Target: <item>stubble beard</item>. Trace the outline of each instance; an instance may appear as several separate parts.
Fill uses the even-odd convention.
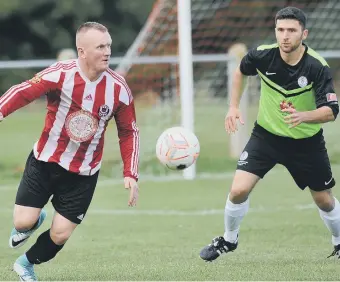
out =
[[[280,46],[280,48],[283,52],[288,54],[293,52],[299,48],[300,44],[300,43],[297,44],[292,46],[288,49],[286,49],[282,46]]]

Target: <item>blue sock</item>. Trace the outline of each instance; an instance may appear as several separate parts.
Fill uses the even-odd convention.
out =
[[[18,260],[20,263],[21,264],[27,266],[28,266],[32,265],[27,258],[26,254],[21,255],[18,259]]]

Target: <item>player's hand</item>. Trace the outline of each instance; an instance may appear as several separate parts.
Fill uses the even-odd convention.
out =
[[[139,187],[135,179],[129,177],[125,177],[124,180],[125,189],[129,189],[130,191],[129,199],[128,202],[128,206],[132,206],[130,207],[136,206],[139,195]]]
[[[289,128],[293,128],[305,121],[306,112],[299,112],[295,110],[297,109],[289,107],[291,108],[288,108],[282,109],[282,112],[285,112],[289,114],[284,117],[284,119],[285,123],[289,124]]]
[[[238,120],[243,126],[244,124],[244,122],[241,116],[241,114],[239,108],[234,107],[230,107],[228,112],[225,118],[225,128],[228,133],[233,133],[238,130],[237,121]]]

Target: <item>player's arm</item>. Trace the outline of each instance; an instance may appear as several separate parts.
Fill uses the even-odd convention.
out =
[[[317,109],[313,111],[308,112],[305,118],[305,122],[310,123],[323,123],[335,120],[339,112],[339,108],[337,96],[335,93],[332,75],[329,66],[326,65],[321,68],[316,78],[314,85],[315,93],[315,97]]]
[[[247,76],[257,75],[257,59],[259,52],[255,49],[253,49],[247,53],[242,59],[240,64],[236,69],[233,75],[232,82],[232,87],[230,95],[230,107],[237,108],[239,107],[240,102],[242,94],[243,87],[244,81],[244,77]]]
[[[232,86],[230,96],[230,100],[229,109],[225,119],[225,127],[227,132],[230,133],[237,131],[237,125],[236,120],[239,119],[242,125],[244,123],[239,108],[240,101],[242,96],[244,81],[245,76],[253,75],[257,74],[256,66],[256,62],[257,50],[251,50],[247,55],[242,58],[240,65],[236,69],[233,75],[232,80]]]
[[[123,167],[124,182],[125,188],[130,190],[130,195],[128,205],[132,206],[136,205],[139,189],[137,183],[138,179],[139,161],[139,152],[140,148],[139,141],[140,139],[139,134],[139,130],[136,124],[136,117],[134,103],[129,87],[121,87],[119,95],[119,104],[115,115],[115,119],[118,133],[120,150],[124,168]]]
[[[334,121],[336,117],[339,110],[337,104],[335,105],[330,104],[328,105],[323,105],[316,109],[316,110],[300,112],[296,111],[296,109],[292,108],[283,109],[282,111],[287,112],[290,114],[286,116],[285,115],[284,119],[286,123],[290,125],[289,127],[292,128],[297,126],[302,123],[315,123],[319,124]]]
[[[56,83],[48,80],[45,80],[39,76],[35,76],[35,77],[20,84],[13,86],[4,93],[0,98],[0,121],[15,111],[27,105],[36,99],[40,97],[50,90],[56,88]]]
[[[115,117],[118,133],[121,156],[123,161],[124,167],[123,173],[124,177],[130,177],[138,180],[139,151],[139,130],[136,124],[134,102],[132,101],[127,105],[121,102]]]
[[[316,77],[315,81],[313,86],[315,91],[315,97],[316,105],[317,109],[309,111],[302,112],[298,112],[294,109],[290,109],[284,110],[292,113],[285,117],[286,123],[287,123],[294,127],[303,122],[306,123],[324,123],[329,122],[335,120],[339,112],[339,107],[337,97],[334,90],[333,82],[329,67],[327,66],[323,66]]]
[[[230,103],[229,107],[232,108],[239,108],[239,106],[242,94],[242,90],[244,81],[244,76],[240,69],[240,66],[238,66],[235,71],[233,75],[232,82],[232,87],[230,95]]]
[[[334,121],[336,117],[335,118],[334,113],[331,107],[327,106],[321,106],[321,107],[315,110],[306,112],[304,113],[306,114],[304,120],[305,123],[324,123],[332,121]]]

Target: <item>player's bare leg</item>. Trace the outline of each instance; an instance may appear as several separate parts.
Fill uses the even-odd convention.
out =
[[[212,240],[212,243],[202,249],[200,253],[201,258],[206,261],[212,261],[219,257],[221,254],[233,251],[237,248],[238,242],[238,235],[240,227],[240,224],[243,218],[248,211],[249,207],[249,195],[252,190],[260,178],[254,174],[241,170],[237,170],[234,177],[231,189],[226,202],[224,219],[225,223],[225,232],[223,236],[217,237]]]
[[[66,242],[70,237],[75,229],[78,225],[78,224],[72,222],[63,216],[56,212],[53,219],[52,224],[50,231],[50,235],[53,242],[58,245],[64,245]]]
[[[330,256],[335,256],[340,259],[340,206],[339,202],[333,195],[331,189],[322,191],[316,191],[310,190],[315,203],[318,206],[320,215],[322,219],[332,235],[332,242],[334,246],[334,250]]]
[[[54,258],[56,255],[63,247],[66,242],[70,237],[77,225],[56,212],[53,219],[51,228],[40,235],[37,240],[35,244],[23,255],[18,258],[14,264],[13,269],[19,276],[22,281],[37,281],[37,279],[34,270],[34,264],[38,264],[46,262]]]
[[[14,210],[13,217],[14,227],[11,232],[9,240],[9,246],[12,248],[18,248],[27,242],[28,238],[33,234],[33,232],[39,228],[45,219],[46,215],[45,210],[39,208],[29,207],[19,205],[15,205]]]

